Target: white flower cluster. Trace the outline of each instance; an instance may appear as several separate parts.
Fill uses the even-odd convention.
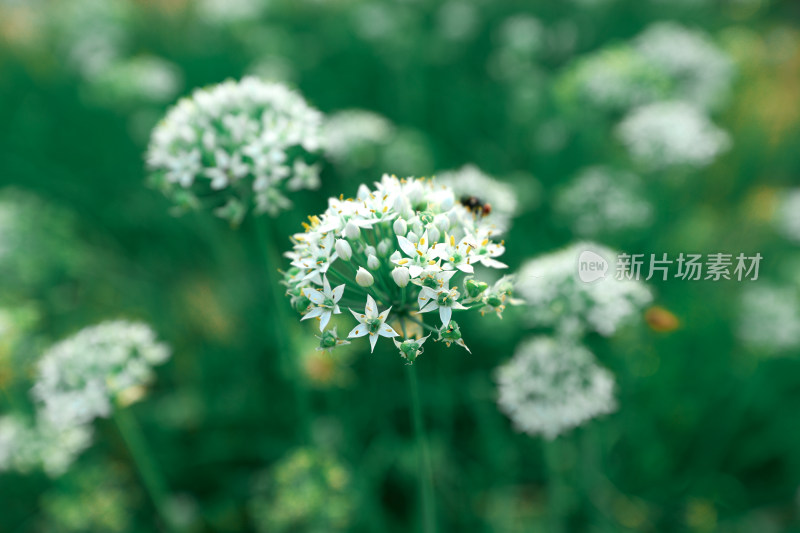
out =
[[[775,215],[775,222],[778,229],[785,237],[793,241],[800,243],[800,187],[786,191],[783,195]]]
[[[143,386],[147,385],[154,377],[152,367],[166,361],[171,354],[166,345],[157,342],[155,334],[150,327],[144,324],[124,321],[111,321],[81,330],[77,334],[54,345],[39,359],[37,380],[33,390],[34,397],[41,403],[41,414],[56,427],[68,427],[90,423],[94,418],[110,416],[113,401],[134,399]]]
[[[263,0],[198,0],[194,5],[197,14],[200,19],[207,24],[217,26],[257,20],[263,13],[270,2],[266,2]]]
[[[511,360],[498,368],[496,377],[498,384],[498,403],[500,410],[509,416],[517,429],[532,435],[541,435],[548,439],[554,439],[560,434],[599,416],[613,412],[616,408],[614,393],[614,379],[611,373],[597,364],[592,353],[570,340],[562,338],[536,337],[522,343]]]
[[[83,329],[75,335],[52,346],[39,360],[37,380],[32,390],[35,402],[36,418],[30,423],[15,415],[0,416],[0,471],[8,469],[24,471],[39,467],[52,476],[61,475],[85,448],[90,445],[92,433],[91,423],[95,418],[110,416],[114,402],[120,405],[132,403],[143,395],[145,386],[153,377],[152,367],[164,362],[170,355],[168,348],[157,341],[152,330],[144,324],[121,321],[112,321]]]
[[[232,80],[204,89],[199,89],[173,107],[153,132],[147,155],[147,163],[152,174],[150,180],[182,209],[216,207],[216,214],[238,225],[253,204],[256,212],[274,215],[292,205],[284,192],[319,187],[319,169],[295,154],[298,148],[310,152],[318,149],[322,115],[308,105],[301,95],[278,83],[267,83],[252,76],[237,82]]]
[[[168,102],[175,98],[182,86],[183,82],[181,69],[176,65],[157,56],[138,56],[114,60],[89,80],[89,91],[93,99],[99,102],[125,104],[150,103],[159,104]]]
[[[626,110],[632,107],[652,102],[667,97],[672,86],[672,81],[665,72],[650,63],[632,47],[627,45],[620,45],[599,50],[595,53],[580,57],[563,73],[558,82],[557,89],[561,98],[572,104],[576,104],[579,110],[584,110],[586,104],[598,109],[612,111]]]
[[[742,343],[750,349],[772,354],[798,349],[800,345],[800,295],[796,287],[758,283],[760,284],[747,287],[742,294],[739,316],[737,334]]]
[[[40,419],[33,425],[11,415],[0,417],[0,471],[9,470],[24,472],[40,468],[53,477],[63,474],[74,461],[78,455],[90,445],[92,434],[91,428],[85,425],[60,428]]]
[[[517,193],[512,185],[497,180],[487,175],[474,165],[468,164],[457,170],[446,171],[437,174],[436,183],[451,188],[459,201],[472,209],[480,209],[485,219],[493,224],[500,231],[505,231],[508,227],[518,208]]]
[[[687,28],[671,22],[660,22],[647,28],[631,42],[611,46],[577,59],[561,75],[558,88],[561,97],[582,107],[587,104],[605,111],[625,111],[633,107],[667,99],[686,101],[702,109],[713,109],[724,103],[732,85],[734,70],[732,59],[713,43],[705,33]]]
[[[576,177],[557,192],[554,202],[554,210],[563,220],[567,221],[574,233],[583,237],[592,237],[605,233],[615,233],[647,226],[653,218],[653,205],[643,196],[641,184],[638,177],[628,172],[605,167],[589,167],[580,171]]]
[[[376,113],[370,111],[357,109],[348,109],[331,114],[325,119],[322,131],[322,142],[325,153],[333,160],[337,162],[348,162],[360,166],[365,166],[375,160],[374,148],[389,142],[394,133],[394,126],[388,119]]]
[[[666,72],[675,83],[675,97],[694,104],[702,108],[713,108],[724,102],[730,90],[734,74],[734,65],[730,57],[715,45],[707,35],[701,31],[687,28],[673,22],[659,22],[649,27],[635,39],[634,46],[647,63]]]
[[[453,313],[473,309],[501,313],[507,304],[512,303],[512,281],[505,276],[491,286],[480,278],[481,269],[502,269],[507,267],[497,259],[505,252],[504,244],[495,240],[498,230],[481,209],[462,204],[451,189],[429,180],[384,175],[373,190],[363,184],[354,199],[330,198],[328,208],[322,215],[310,217],[305,232],[293,236],[294,249],[286,254],[291,260],[291,267],[284,275],[293,306],[305,319],[318,318],[321,333],[320,349],[331,349],[347,341],[338,337],[335,328],[326,330],[332,315],[342,314],[342,307],[349,308],[357,324],[348,334],[348,338],[368,336],[373,350],[379,337],[399,338],[398,326],[405,339],[395,342],[403,356],[411,362],[422,352],[422,345],[431,334],[449,346],[453,343],[466,348],[458,323],[453,318]],[[436,313],[436,328],[423,321],[427,313]],[[421,327],[431,333],[411,335]]]
[[[714,125],[704,112],[691,104],[681,101],[665,101],[647,105],[634,109],[619,125],[616,132],[621,141],[627,148],[632,157],[644,166],[652,170],[660,170],[677,166],[703,167],[709,165],[722,153],[730,148],[731,140],[728,134]]]
[[[520,295],[530,307],[529,319],[534,326],[553,327],[562,334],[575,336],[594,331],[608,337],[645,307],[652,299],[650,290],[638,280],[616,279],[616,253],[606,247],[590,242],[583,242],[572,245],[563,250],[528,261],[519,270],[516,287]],[[584,252],[590,252],[607,261],[608,268],[603,278],[587,283],[578,277],[579,257]]]

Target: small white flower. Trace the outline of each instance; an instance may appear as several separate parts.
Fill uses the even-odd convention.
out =
[[[371,351],[373,351],[376,343],[379,336],[390,338],[397,337],[398,333],[385,322],[392,308],[390,307],[381,313],[378,313],[378,308],[376,303],[372,297],[368,295],[364,313],[360,314],[351,309],[350,311],[359,323],[348,335],[349,338],[354,338],[361,337],[366,335],[370,336]]]
[[[362,267],[359,267],[355,279],[358,284],[362,287],[369,287],[373,285],[374,279],[371,273]]]
[[[331,289],[327,276],[323,276],[323,287],[321,291],[308,287],[303,290],[303,294],[315,305],[309,312],[305,314],[301,320],[305,320],[311,318],[319,318],[320,322],[320,331],[324,331],[332,315],[341,313],[338,302],[343,296],[345,285],[343,284]]]
[[[490,233],[484,233],[479,235],[475,240],[477,244],[473,253],[474,258],[473,263],[479,262],[485,266],[491,268],[502,269],[507,268],[507,265],[494,259],[504,254],[505,248],[502,242],[500,244],[492,242],[489,237]]]
[[[470,273],[475,272],[470,262],[473,262],[472,251],[475,247],[470,238],[466,236],[457,242],[453,235],[445,235],[445,242],[436,244],[435,247],[438,257],[444,261],[444,268],[449,269],[456,268],[464,272]]]
[[[449,324],[452,317],[452,310],[462,310],[467,308],[457,301],[460,295],[459,290],[452,288],[446,288],[434,289],[427,287],[422,287],[418,300],[421,313],[431,312],[438,309],[440,318],[443,325]]]
[[[408,238],[401,236],[397,237],[398,243],[402,251],[406,257],[395,256],[392,262],[399,266],[406,266],[409,270],[411,277],[416,278],[424,271],[430,269],[435,266],[438,258],[437,252],[429,240],[428,231],[426,230],[417,242],[411,242]]]

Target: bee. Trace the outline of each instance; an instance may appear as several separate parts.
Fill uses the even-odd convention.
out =
[[[475,196],[462,196],[460,202],[467,210],[476,215],[484,217],[490,215],[492,209],[490,204],[481,200],[481,199]]]

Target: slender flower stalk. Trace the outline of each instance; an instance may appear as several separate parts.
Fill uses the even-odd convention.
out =
[[[411,413],[418,453],[420,497],[422,513],[423,532],[428,533],[433,533],[437,532],[433,472],[432,464],[427,436],[425,431],[416,369],[414,365],[407,364],[407,373],[412,406]]]

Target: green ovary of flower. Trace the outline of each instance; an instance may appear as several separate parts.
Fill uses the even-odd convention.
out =
[[[497,307],[502,306],[503,302],[502,298],[493,295],[487,298],[486,302],[489,306],[493,307]]]
[[[450,340],[455,341],[461,339],[461,334],[459,326],[452,320],[447,327],[442,329],[441,333],[441,337],[446,340]]]
[[[375,318],[367,321],[368,330],[370,334],[377,334],[381,328],[382,322],[379,318]]]
[[[452,300],[451,296],[447,293],[440,293],[437,297],[437,304],[441,306],[448,306],[451,304]]]
[[[465,286],[468,294],[470,298],[475,298],[484,292],[488,288],[488,284],[484,282],[479,282],[472,279],[466,280]]]
[[[320,339],[320,347],[325,348],[331,348],[335,347],[337,343],[337,339],[335,334],[330,331],[324,331]]]

